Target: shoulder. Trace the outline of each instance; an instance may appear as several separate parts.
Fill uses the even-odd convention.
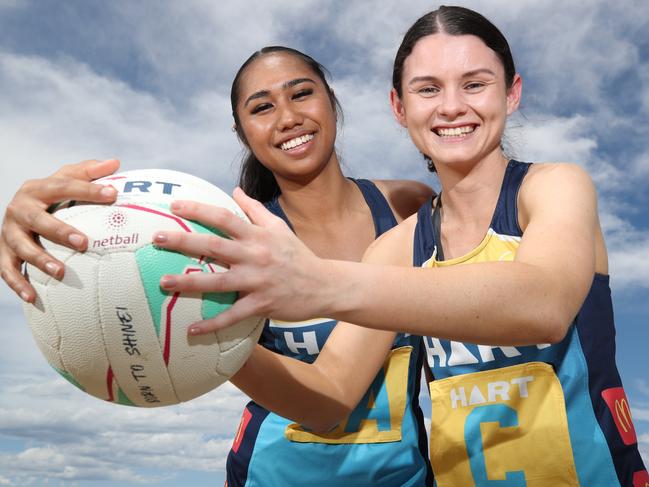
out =
[[[574,192],[594,190],[594,184],[589,174],[579,165],[574,163],[558,162],[550,163],[537,163],[532,165],[521,186],[520,192],[523,197],[526,195],[533,195],[542,191],[549,197],[554,196],[567,191]]]
[[[363,262],[404,266],[408,267],[412,266],[413,256],[413,245],[414,233],[417,222],[417,213],[413,214],[391,229],[383,234],[368,247],[363,258]]]
[[[528,221],[533,213],[556,208],[565,212],[574,209],[575,204],[581,207],[596,207],[596,192],[594,183],[587,171],[577,164],[564,162],[553,162],[549,163],[537,163],[532,165],[521,186],[519,194],[519,211],[522,222]]]
[[[412,180],[373,180],[374,183],[386,198],[398,221],[401,221],[416,212],[419,208],[431,195],[435,194],[434,190],[426,184]]]

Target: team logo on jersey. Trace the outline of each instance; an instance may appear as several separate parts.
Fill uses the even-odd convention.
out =
[[[638,442],[632,419],[630,407],[625,393],[623,387],[615,387],[602,391],[602,396],[612,414],[615,423],[622,439],[625,445],[632,445]]]

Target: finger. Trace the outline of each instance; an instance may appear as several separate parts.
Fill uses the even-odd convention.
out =
[[[64,274],[64,264],[60,261],[49,254],[44,248],[34,241],[30,234],[23,232],[15,232],[10,239],[5,237],[5,244],[9,249],[10,255],[15,255],[18,260],[17,268],[20,269],[20,263],[25,262],[35,266],[45,273],[60,280]]]
[[[246,319],[256,315],[256,308],[254,304],[254,299],[248,299],[247,296],[236,301],[231,307],[212,318],[208,320],[204,320],[193,324],[188,328],[188,334],[192,336],[207,334],[230,327]]]
[[[171,209],[174,214],[187,219],[199,222],[210,227],[216,228],[230,236],[239,239],[250,236],[253,231],[252,226],[244,221],[228,209],[194,201],[182,200],[176,200],[171,205]]]
[[[115,199],[117,195],[117,191],[113,187],[92,183],[78,179],[57,177],[51,177],[45,179],[28,181],[23,186],[21,191],[43,203],[47,204],[56,203],[67,200],[101,203],[112,203]]]
[[[108,159],[103,161],[93,160],[88,160],[75,164],[66,165],[54,173],[52,176],[78,179],[88,181],[92,181],[112,174],[118,170],[120,165],[120,161],[116,159]]]
[[[180,252],[184,254],[200,258],[206,256],[229,265],[235,264],[246,260],[244,247],[231,241],[230,239],[213,235],[181,232],[159,232],[154,235],[153,241],[159,247]]]
[[[251,222],[258,226],[267,227],[279,226],[284,227],[285,223],[283,220],[272,213],[260,202],[248,196],[241,188],[237,187],[233,192],[233,198],[235,201],[247,215]]]
[[[160,286],[163,290],[171,292],[190,293],[235,292],[239,290],[234,279],[230,276],[228,271],[214,273],[196,272],[185,274],[176,274],[163,276],[160,281]]]
[[[25,302],[33,302],[36,296],[35,290],[21,272],[21,265],[22,261],[12,252],[8,251],[4,251],[0,256],[0,274],[2,278],[13,291]]]
[[[48,240],[79,251],[86,251],[88,240],[86,236],[74,227],[64,222],[43,210],[29,212],[25,215],[17,213],[14,217],[15,224],[7,224],[3,232],[7,241],[13,241],[11,236],[15,233],[25,234],[25,228]],[[11,247],[21,256],[20,249],[22,242],[11,244]],[[15,238],[20,239],[20,235]]]

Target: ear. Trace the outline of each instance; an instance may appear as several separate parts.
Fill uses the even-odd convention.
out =
[[[237,137],[242,144],[248,149],[250,149],[248,142],[242,127],[239,124],[238,126],[235,122],[232,127],[232,131],[237,135]]]
[[[393,113],[397,121],[402,127],[407,128],[407,123],[405,113],[405,108],[398,94],[394,88],[390,91],[390,102]]]
[[[517,73],[514,77],[512,84],[507,93],[507,114],[510,115],[518,109],[520,103],[522,92],[522,80],[521,76]]]

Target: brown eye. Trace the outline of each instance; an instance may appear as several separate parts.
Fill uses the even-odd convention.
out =
[[[294,94],[292,98],[295,99],[300,99],[310,95],[314,92],[313,91],[312,89],[303,89],[305,90],[301,90]]]
[[[252,114],[257,114],[267,110],[271,108],[273,106],[269,103],[262,103],[262,104],[255,106],[251,111]]]

